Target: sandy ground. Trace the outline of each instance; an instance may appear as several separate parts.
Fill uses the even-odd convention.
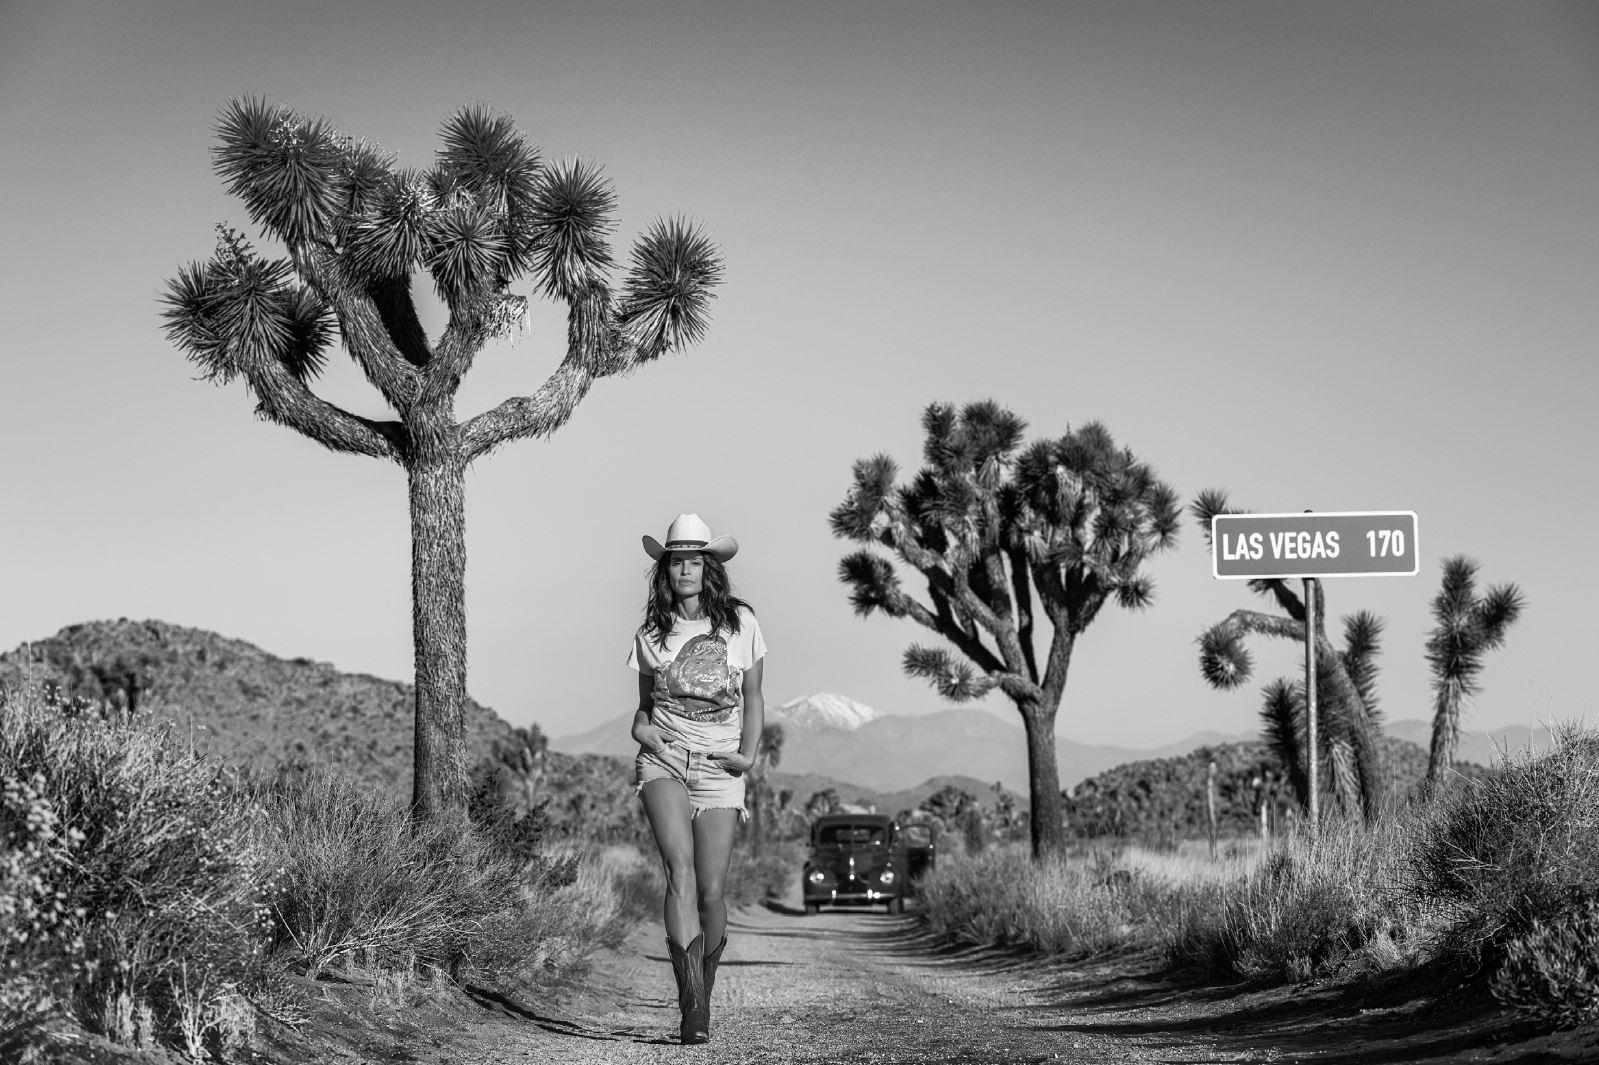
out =
[[[1478,994],[1436,985],[1373,989],[1364,985],[1255,989],[1184,984],[1154,973],[1154,958],[1131,956],[1085,964],[1050,962],[1002,951],[941,949],[918,930],[913,916],[834,911],[811,917],[776,903],[736,912],[714,997],[712,1042],[698,1046],[678,1046],[675,990],[659,925],[638,927],[620,950],[601,953],[589,978],[555,1003],[528,1003],[478,990],[436,989],[407,999],[403,991],[386,1003],[370,988],[324,988],[327,1012],[271,1039],[277,1060],[328,1062],[413,1062],[440,1065],[547,1062],[580,1065],[640,1062],[775,1063],[1122,1063],[1314,1062],[1320,1065],[1368,1065],[1459,1062],[1512,1063],[1599,1061],[1599,1033],[1540,1036],[1517,1027]]]

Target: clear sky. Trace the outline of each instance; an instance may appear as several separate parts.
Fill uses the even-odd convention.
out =
[[[389,678],[410,676],[409,538],[403,472],[371,459],[335,455],[254,417],[243,386],[210,387],[162,336],[157,295],[180,264],[209,255],[214,221],[249,222],[209,170],[213,118],[232,97],[261,93],[426,166],[442,119],[474,101],[507,111],[548,155],[601,162],[620,195],[619,251],[655,215],[683,212],[703,222],[724,248],[728,271],[704,345],[597,387],[555,439],[512,445],[474,466],[468,482],[469,687],[508,719],[564,735],[626,712],[636,693],[623,659],[641,607],[646,560],[638,539],[691,510],[744,545],[730,570],[767,631],[769,701],[830,689],[895,714],[940,708],[937,693],[899,673],[904,646],[931,638],[909,622],[854,617],[834,571],[847,546],[826,527],[857,458],[886,451],[914,470],[925,404],[993,398],[1025,417],[1036,437],[1099,419],[1188,499],[1214,485],[1253,511],[1414,509],[1420,515],[1421,576],[1328,581],[1330,615],[1368,608],[1387,618],[1379,695],[1390,717],[1430,715],[1423,651],[1441,558],[1461,551],[1481,560],[1485,582],[1518,581],[1529,610],[1488,664],[1467,724],[1485,727],[1588,716],[1599,523],[1590,469],[1599,445],[1599,6],[1589,3],[631,3],[259,3],[54,0],[0,5],[0,192],[5,516],[0,525],[0,648],[97,618],[162,618]],[[1059,726],[1077,740],[1151,746],[1204,729],[1254,730],[1260,686],[1217,694],[1198,675],[1195,637],[1235,607],[1264,605],[1238,583],[1213,581],[1203,536],[1186,522],[1179,547],[1153,565],[1158,601],[1141,615],[1107,609],[1079,643]],[[561,316],[547,304],[527,336],[484,353],[461,392],[462,415],[534,389],[560,358]],[[382,405],[341,355],[321,385],[328,398],[376,416]],[[1298,668],[1295,647],[1255,645],[1260,683]]]

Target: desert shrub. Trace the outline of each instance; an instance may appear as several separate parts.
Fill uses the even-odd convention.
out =
[[[1412,921],[1403,889],[1406,822],[1394,816],[1369,827],[1357,820],[1330,820],[1316,834],[1299,834],[1279,840],[1263,852],[1253,868],[1231,880],[1179,886],[1172,908],[1176,918],[1165,931],[1165,952],[1174,965],[1266,982],[1303,980],[1355,961],[1381,962],[1396,957],[1395,943],[1408,940]]]
[[[1499,772],[1468,782],[1444,800],[1424,823],[1413,853],[1413,889],[1418,898],[1437,908],[1447,925],[1441,951],[1473,967],[1496,972],[1491,987],[1507,1005],[1543,1022],[1568,1025],[1599,1016],[1594,994],[1599,930],[1595,923],[1599,905],[1599,736],[1569,728],[1556,731],[1554,748],[1543,757],[1505,758]]]
[[[1510,1008],[1554,1028],[1572,1028],[1599,1019],[1599,901],[1590,896],[1545,919],[1534,918],[1528,929],[1505,944],[1504,959],[1489,985],[1496,998]]]
[[[1498,773],[1471,781],[1457,790],[1422,824],[1413,858],[1415,894],[1439,907],[1451,923],[1449,947],[1465,956],[1497,963],[1505,945],[1540,921],[1568,910],[1576,902],[1599,893],[1599,737],[1567,730],[1557,733],[1555,747],[1546,755],[1517,761],[1507,758]]]
[[[264,879],[260,852],[249,843],[253,812],[227,785],[216,769],[163,729],[126,712],[22,689],[9,691],[0,702],[0,830],[5,856],[0,862],[0,975],[6,983],[0,1023],[14,1028],[47,1001],[92,1031],[124,1044],[174,1044],[192,1055],[246,1038],[249,1024],[240,993],[258,977],[267,919],[260,886]]]
[[[1144,888],[1136,876],[1112,877],[1108,864],[1062,858],[1033,862],[1025,846],[1009,845],[990,848],[979,854],[943,852],[932,872],[920,880],[920,919],[933,934],[958,943],[1022,947],[1052,954],[1084,956],[1126,945],[1136,935],[1134,913],[1143,907]]]
[[[502,853],[466,819],[441,818],[423,826],[413,826],[409,810],[390,794],[369,791],[339,768],[314,764],[281,776],[256,794],[266,813],[261,842],[280,874],[270,901],[274,953],[314,974],[359,952],[364,963],[384,968],[408,968],[420,963],[456,970],[476,955],[486,929],[513,917],[521,898],[521,861]]]
[[[598,853],[562,843],[542,855],[537,872],[520,886],[511,904],[489,919],[471,946],[470,959],[477,977],[505,988],[537,987],[581,973],[596,946],[620,946],[635,919],[617,886],[633,863],[616,861],[615,852],[632,848],[609,848]]]

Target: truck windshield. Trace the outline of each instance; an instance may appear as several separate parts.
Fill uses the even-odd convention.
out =
[[[882,828],[869,826],[836,825],[822,827],[818,839],[819,844],[825,846],[865,847],[882,846],[886,841],[886,833]]]

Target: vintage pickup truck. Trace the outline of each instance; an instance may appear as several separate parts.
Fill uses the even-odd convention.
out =
[[[833,814],[820,816],[811,825],[810,852],[802,873],[802,892],[806,914],[816,914],[822,906],[871,906],[882,904],[889,913],[903,913],[905,899],[912,890],[913,880],[933,864],[933,844],[930,831],[923,825],[901,826],[888,817],[874,814]]]

